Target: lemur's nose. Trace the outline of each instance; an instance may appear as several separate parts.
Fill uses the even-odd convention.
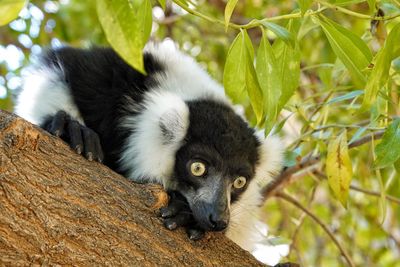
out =
[[[224,214],[216,214],[214,213],[209,216],[209,221],[212,226],[212,230],[217,231],[221,231],[227,228],[229,221],[229,216],[227,216]]]

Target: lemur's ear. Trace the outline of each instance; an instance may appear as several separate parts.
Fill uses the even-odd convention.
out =
[[[148,140],[153,140],[153,146],[155,145],[159,147],[161,145],[176,146],[180,146],[181,141],[184,139],[189,125],[189,109],[186,103],[178,95],[168,92],[160,92],[156,91],[148,95],[144,105],[146,109],[142,114],[146,117],[142,119],[144,124],[140,127]]]
[[[162,143],[166,145],[169,144],[173,144],[180,143],[184,138],[186,134],[189,125],[188,116],[188,110],[186,105],[182,106],[181,104],[176,106],[172,107],[160,116],[159,125],[161,132],[162,139]]]
[[[128,116],[124,122],[127,129],[135,129],[129,137],[127,141],[128,144],[123,157],[121,159],[122,166],[127,169],[134,164],[135,168],[127,175],[137,180],[137,177],[152,177],[153,181],[167,184],[174,167],[176,151],[180,148],[185,137],[189,126],[189,109],[186,103],[182,98],[175,94],[168,92],[153,91],[147,94],[146,98],[139,108],[134,105],[132,111],[136,112],[141,109],[140,117]]]

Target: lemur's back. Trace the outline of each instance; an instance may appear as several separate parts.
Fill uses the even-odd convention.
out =
[[[50,49],[40,56],[40,68],[31,68],[25,84],[29,89],[22,92],[20,98],[43,98],[43,101],[30,100],[37,106],[26,105],[27,101],[21,100],[25,105],[17,105],[17,113],[39,125],[46,124],[47,116],[52,115],[58,110],[64,110],[99,134],[101,140],[107,140],[107,142],[103,141],[102,146],[106,156],[104,163],[116,169],[116,162],[127,133],[119,127],[120,119],[127,112],[126,107],[127,96],[132,101],[139,103],[143,100],[144,92],[150,89],[148,85],[154,86],[155,82],[151,75],[157,71],[161,71],[161,65],[157,63],[153,56],[147,52],[144,57],[145,66],[148,75],[146,76],[133,69],[126,63],[110,48],[77,49],[69,47],[65,47],[57,49]],[[131,116],[133,113],[128,111]]]

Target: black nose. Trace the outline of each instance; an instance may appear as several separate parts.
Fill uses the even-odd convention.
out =
[[[229,220],[228,218],[224,218],[220,216],[214,215],[216,214],[211,214],[209,217],[209,221],[212,227],[212,230],[217,231],[221,231],[227,228]]]

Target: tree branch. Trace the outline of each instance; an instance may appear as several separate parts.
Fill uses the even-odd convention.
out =
[[[65,266],[153,266],[161,264],[167,266],[236,266],[239,262],[243,266],[263,266],[250,254],[229,240],[221,233],[208,233],[205,239],[195,242],[189,240],[183,228],[173,232],[164,228],[161,220],[157,215],[158,208],[166,204],[167,197],[160,185],[136,184],[117,174],[100,163],[90,162],[70,149],[64,142],[12,114],[0,110],[0,266],[60,265]]]

